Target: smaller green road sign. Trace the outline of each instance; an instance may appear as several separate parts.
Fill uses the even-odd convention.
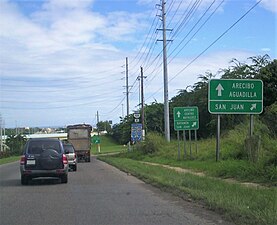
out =
[[[94,135],[91,140],[92,142],[92,143],[96,144],[100,144],[101,140],[100,142],[100,137],[98,135]]]
[[[175,107],[174,110],[174,129],[177,130],[195,130],[199,129],[199,122],[198,107]]]
[[[247,79],[213,79],[209,81],[208,102],[208,109],[210,113],[215,114],[260,114],[263,110],[263,84],[261,80]]]

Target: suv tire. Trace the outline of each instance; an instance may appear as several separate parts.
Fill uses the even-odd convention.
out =
[[[66,174],[60,177],[61,181],[61,183],[68,183],[68,175]]]
[[[28,183],[29,178],[25,175],[21,175],[21,184],[23,185],[27,185]]]

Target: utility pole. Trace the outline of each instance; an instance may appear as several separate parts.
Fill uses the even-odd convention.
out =
[[[126,100],[127,114],[127,118],[129,115],[129,91],[128,76],[128,57],[126,57]]]
[[[145,134],[145,128],[144,113],[144,85],[143,80],[145,77],[143,75],[143,67],[141,67],[141,79],[140,77],[141,83],[141,114],[142,130],[142,140],[144,140]]]
[[[97,126],[98,136],[98,140],[100,140],[100,136],[99,125],[99,114],[97,110]],[[100,143],[97,143],[97,147],[99,154],[101,150],[100,149]]]
[[[0,149],[1,153],[3,149],[3,145],[2,132],[2,117],[0,113]]]
[[[122,104],[122,121],[124,118],[124,104]]]
[[[162,29],[157,29],[163,31],[163,64],[164,84],[164,121],[165,137],[168,142],[170,142],[170,134],[169,115],[169,109],[168,90],[168,79],[167,60],[167,41],[170,41],[166,39],[166,31],[170,29],[166,29],[166,22],[165,3],[166,5],[165,0],[162,0],[162,6],[161,4],[162,10],[162,17],[161,15],[162,21]],[[162,40],[157,40],[160,41]]]
[[[99,114],[97,110],[97,125],[98,137],[100,132],[99,129]]]

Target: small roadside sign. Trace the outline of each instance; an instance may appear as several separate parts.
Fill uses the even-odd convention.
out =
[[[140,123],[140,118],[141,116],[139,112],[136,112],[133,114],[134,120],[135,123]]]
[[[210,113],[215,114],[258,114],[262,113],[263,109],[263,84],[262,80],[246,79],[213,79],[209,81],[208,102],[208,109]]]
[[[174,128],[176,131],[179,130],[198,130],[199,128],[199,120],[198,107],[194,106],[195,107],[175,107],[174,110]]]
[[[101,140],[100,142],[100,137],[98,135],[94,135],[92,138],[92,143],[96,144],[100,144]]]
[[[142,124],[140,123],[133,123],[135,124],[131,124],[131,140],[135,142],[143,140],[142,139]]]

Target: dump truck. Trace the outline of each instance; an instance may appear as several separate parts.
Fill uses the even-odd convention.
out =
[[[91,136],[92,126],[88,124],[77,124],[75,125],[71,125],[67,126],[67,141],[73,145],[75,149],[78,161],[83,160],[87,161],[85,162],[90,162],[91,139]]]

